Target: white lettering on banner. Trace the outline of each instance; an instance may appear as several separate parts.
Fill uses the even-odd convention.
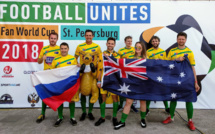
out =
[[[57,4],[56,9],[54,17],[54,19],[55,21],[58,17],[61,21],[62,20],[62,16],[60,8],[59,4],[58,6]]]
[[[107,11],[105,7],[106,6],[102,6],[102,20],[105,20],[105,15],[108,21],[109,19],[110,21],[110,6],[107,6]]]
[[[68,5],[64,6],[67,8],[65,8],[66,20],[73,20],[73,18],[71,17],[69,17],[69,9]]]
[[[1,10],[0,15],[0,19],[4,18],[3,17],[3,14],[6,13],[6,10],[4,10],[4,7],[7,7],[7,4],[1,4],[0,7],[0,12]]]
[[[117,20],[117,6],[114,6],[114,20]]]
[[[79,14],[78,10],[79,6],[76,5],[75,8],[75,19],[78,20],[82,20],[82,17],[79,17],[78,12]]]
[[[125,20],[125,9],[127,9],[127,6],[120,6],[120,9],[122,9],[122,20]]]
[[[44,5],[43,8],[43,19],[45,20],[49,20],[51,17],[51,7],[48,5]],[[48,15],[48,16],[47,17],[47,15]]]
[[[29,6],[27,5],[23,5],[22,8],[22,15],[21,15],[23,19],[28,19],[30,15],[28,14],[30,13]],[[25,14],[26,14],[26,15],[25,16]]]
[[[90,6],[90,10],[91,10],[90,14],[90,18],[93,20],[97,20],[98,18],[98,6],[95,6],[95,18],[93,15],[94,13],[93,6]]]
[[[130,9],[130,20],[137,20],[137,18],[133,16],[138,13],[133,10],[138,8],[136,7],[138,6],[131,6]]]
[[[11,19],[17,19],[18,17],[18,6],[16,4],[12,4],[10,8],[10,15]],[[14,12],[15,14],[16,15],[13,14]]]
[[[32,5],[32,6],[35,10],[35,18],[37,21],[38,17],[38,8],[40,8],[40,5]]]
[[[142,13],[144,17],[140,16],[141,21],[142,20],[146,20],[148,17],[148,16],[147,12],[143,11],[146,10],[147,10],[147,7],[145,6],[141,6],[140,11],[141,15]],[[143,10],[143,9],[144,9],[144,10]]]

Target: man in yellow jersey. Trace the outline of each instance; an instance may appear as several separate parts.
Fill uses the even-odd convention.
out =
[[[160,38],[156,36],[154,36],[151,38],[151,42],[152,46],[151,48],[147,50],[147,59],[151,59],[162,60],[166,60],[166,53],[163,49],[159,48],[160,40]],[[168,114],[169,112],[169,108],[168,103],[167,101],[163,101],[165,108],[165,110]],[[152,101],[146,101],[147,111],[146,110],[146,115],[147,117],[148,113],[151,113],[149,112],[150,102]]]
[[[194,75],[195,81],[195,88],[197,93],[200,88],[197,82],[196,72],[194,67],[195,65],[195,61],[193,52],[187,47],[185,45],[187,37],[187,34],[183,32],[179,32],[181,33],[178,33],[177,38],[178,47],[174,48],[173,48],[169,51],[168,58],[169,60],[173,60],[182,61],[186,58],[183,56],[187,56],[192,67]],[[188,126],[190,130],[194,131],[196,129],[192,120],[193,114],[193,106],[192,102],[186,102],[186,106],[188,119]],[[176,101],[171,101],[170,106],[170,115],[167,119],[162,122],[165,124],[166,124],[170,123],[174,121],[174,114],[177,103]]]
[[[98,71],[98,74],[99,72],[97,85],[100,89],[100,93],[102,97],[102,103],[101,101],[100,108],[101,116],[97,122],[96,121],[95,126],[97,126],[101,125],[101,123],[105,122],[105,111],[106,103],[106,99],[108,92],[102,88],[101,87],[101,80],[103,73],[102,75],[103,70],[102,69]],[[107,45],[107,51],[106,49],[103,53],[108,56],[113,56],[115,58],[119,59],[120,57],[120,55],[115,51],[114,50],[115,44],[116,46],[116,42],[115,38],[111,37],[110,36],[107,40],[106,47]],[[117,121],[117,116],[116,118],[118,107],[118,96],[116,94],[110,93],[112,97],[113,101],[113,117],[112,119],[113,125],[116,125]],[[103,61],[101,60],[100,59],[99,64],[102,64],[103,67]]]
[[[86,53],[97,53],[98,55],[95,55],[91,58],[93,58],[93,63],[95,66],[95,68],[97,68],[99,54],[101,53],[101,49],[99,45],[95,43],[92,42],[92,40],[94,36],[93,31],[91,30],[86,30],[85,32],[85,36],[86,42],[83,43],[78,45],[76,49],[75,54],[76,59],[78,59],[79,56],[80,58],[80,62],[81,66],[83,63],[83,59],[84,57],[83,52]],[[81,101],[82,113],[83,111],[81,118],[80,116],[80,121],[86,120],[85,119],[87,114],[86,111],[86,97],[87,96],[81,95]],[[92,111],[94,103],[90,103],[90,100],[89,103],[89,107],[88,116],[90,120],[94,120],[95,119],[92,113]],[[90,95],[89,99],[89,101],[91,97]],[[82,65],[81,69],[83,67]]]
[[[63,42],[62,44],[61,42],[60,49],[61,55],[60,55],[54,59],[52,63],[52,67],[53,69],[56,68],[64,67],[72,65],[77,65],[77,61],[75,57],[71,55],[68,54],[69,49],[69,45],[67,43]],[[75,102],[73,100],[69,103],[70,115],[70,122],[73,126],[77,125],[77,122],[74,117],[75,107]],[[63,103],[58,109],[58,118],[55,124],[53,125],[56,127],[57,127],[62,123],[63,119]]]
[[[124,40],[126,46],[120,49],[119,50],[118,52],[122,59],[123,58],[132,59],[134,58],[135,50],[135,49],[132,45],[132,37],[130,36],[126,36]],[[123,110],[122,106],[123,108],[123,103],[125,99],[124,97],[120,97],[120,105],[118,107],[118,111],[122,111]],[[135,112],[137,113],[138,111],[134,106],[132,103],[131,109]],[[136,101],[137,100],[133,101],[136,102]]]
[[[60,47],[56,45],[58,38],[58,34],[56,33],[50,33],[49,38],[49,43],[51,43],[47,46],[44,46],[41,50],[40,54],[38,58],[38,63],[40,64],[44,63],[44,70],[46,70],[51,69],[51,65],[54,58],[60,54]],[[46,105],[43,101],[42,104],[42,108],[41,113],[40,117],[39,115],[36,121],[38,123],[42,122],[45,118]]]

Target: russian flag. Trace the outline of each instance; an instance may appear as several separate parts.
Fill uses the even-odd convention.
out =
[[[55,111],[56,111],[59,106],[65,102],[65,101],[70,102],[71,100],[78,90],[80,85],[79,70],[80,68],[75,65],[71,65],[71,66],[64,67],[55,69],[42,71],[36,72],[35,73],[31,75],[31,78],[33,86],[35,86],[36,89],[38,94],[44,103],[46,104]]]

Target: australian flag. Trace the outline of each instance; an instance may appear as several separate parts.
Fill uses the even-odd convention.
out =
[[[183,62],[175,61],[160,60],[146,59],[116,59],[112,57],[103,56],[104,61],[103,84],[103,89],[104,89],[121,96],[132,99],[141,100],[164,101],[176,101],[193,102],[197,102],[197,95],[195,89],[195,81],[193,71],[188,59],[186,58]]]

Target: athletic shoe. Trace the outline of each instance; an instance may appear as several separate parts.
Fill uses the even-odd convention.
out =
[[[113,117],[112,120],[113,126],[116,126],[118,122],[116,117]]]
[[[188,126],[191,131],[194,131],[196,129],[193,122],[192,121],[191,119],[189,122],[188,120]]]
[[[119,104],[117,112],[119,112],[123,111],[123,109]]]
[[[95,126],[98,126],[105,122],[105,118],[104,120],[102,117],[100,118],[99,119],[95,124]]]
[[[54,127],[56,127],[60,126],[60,125],[63,121],[63,119],[58,118],[55,124],[54,123]]]
[[[74,126],[78,125],[77,124],[77,122],[75,118],[70,118],[70,123]]]
[[[170,115],[169,117],[161,123],[166,124],[170,123],[174,121],[174,119],[171,119]]]
[[[121,121],[115,125],[114,128],[116,130],[120,129],[121,127],[125,127],[125,123],[122,123]]]
[[[88,113],[88,118],[91,120],[95,120],[95,119],[92,113]]]
[[[36,121],[37,123],[41,123],[45,118],[45,115],[39,115]]]
[[[131,106],[131,110],[136,113],[138,113],[138,111],[132,104]]]
[[[168,109],[165,109],[166,113],[170,114],[170,108],[166,108]]]
[[[146,116],[148,116],[150,112],[149,109],[146,109]]]
[[[142,118],[141,122],[141,126],[144,128],[147,126],[144,118],[143,120]]]
[[[82,113],[81,118],[80,116],[80,121],[84,121],[86,117],[86,113]]]

